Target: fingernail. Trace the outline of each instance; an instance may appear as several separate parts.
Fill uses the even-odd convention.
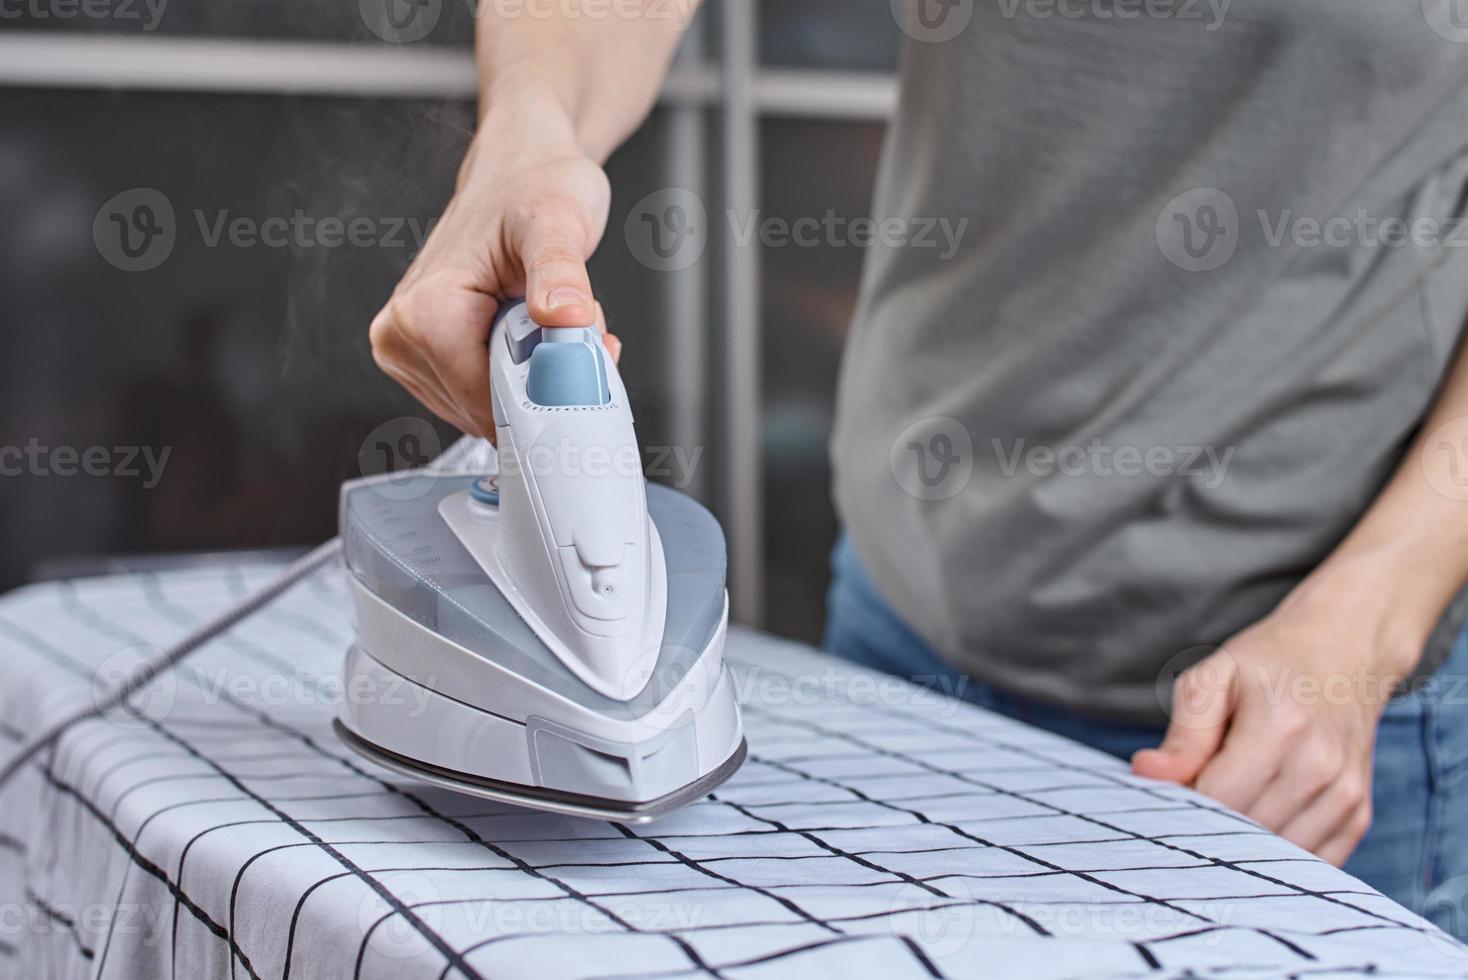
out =
[[[550,292],[547,297],[548,308],[554,309],[559,307],[576,305],[589,307],[591,304],[587,297],[578,289],[574,287],[558,287]]]

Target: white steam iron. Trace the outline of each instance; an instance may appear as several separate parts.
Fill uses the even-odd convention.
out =
[[[424,471],[351,481],[341,489],[340,528],[356,615],[356,641],[345,658],[345,698],[334,727],[346,744],[382,767],[459,792],[561,813],[641,824],[704,796],[738,770],[746,751],[732,680],[722,658],[727,618],[724,536],[705,508],[675,491],[645,483],[625,388],[595,328],[539,328],[519,302],[501,312],[490,335],[491,388],[498,446],[498,471],[466,475]]]

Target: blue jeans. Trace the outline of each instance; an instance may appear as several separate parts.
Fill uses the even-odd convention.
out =
[[[1431,680],[1390,703],[1383,715],[1376,743],[1373,788],[1374,822],[1345,870],[1458,937],[1468,941],[1468,632],[1467,628],[1456,640],[1448,660]],[[1159,745],[1164,728],[1097,720],[1053,706],[1026,701],[961,675],[895,614],[880,597],[844,534],[832,555],[833,580],[827,597],[826,651],[872,668],[905,677],[938,678],[944,687],[979,705],[1128,760],[1137,749]]]

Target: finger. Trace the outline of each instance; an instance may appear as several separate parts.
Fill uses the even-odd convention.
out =
[[[489,438],[495,427],[489,392],[488,355],[487,346],[457,337],[444,337],[436,340],[433,354],[426,363],[437,384],[463,420],[461,427],[466,433]]]
[[[602,335],[604,344],[615,365],[619,363],[622,347],[622,341],[615,335],[610,333],[604,308],[601,302],[595,302],[596,318],[595,325]]]
[[[438,393],[438,404],[429,407],[465,431],[482,436],[493,430],[489,393],[487,341],[490,323],[497,305],[493,296],[449,282],[424,278],[406,290],[400,289],[374,320],[370,330],[374,358],[380,366],[408,376],[402,383]]]
[[[425,391],[409,389],[416,399],[435,415],[465,434],[478,435],[477,428],[471,421],[463,416],[455,407]]]
[[[1348,839],[1352,849],[1369,825],[1371,811],[1365,777],[1352,771],[1341,775],[1303,811],[1289,821],[1279,832],[1280,836],[1305,849],[1317,853],[1328,843],[1339,843],[1338,839]]]
[[[1138,775],[1185,784],[1193,782],[1221,745],[1237,700],[1237,686],[1233,659],[1226,656],[1214,655],[1197,664],[1179,676],[1173,690],[1171,720],[1160,748],[1143,750],[1133,756],[1133,769]]]
[[[400,306],[394,300],[375,317],[369,332],[373,357],[379,368],[438,416],[451,424],[466,431],[469,421],[450,398],[427,364],[423,355],[414,344],[408,341],[399,313]]]
[[[1316,742],[1303,746],[1298,751],[1287,751],[1278,774],[1252,806],[1248,815],[1270,829],[1278,832],[1311,806],[1341,774],[1345,764],[1344,753],[1336,744]]]
[[[465,431],[484,437],[494,430],[489,387],[488,335],[497,306],[494,298],[482,292],[457,286],[427,283],[416,288],[403,302],[406,335],[422,359],[422,369],[436,381],[444,398],[452,404],[466,423]]]
[[[1315,850],[1316,854],[1324,860],[1338,867],[1344,866],[1359,845],[1370,827],[1373,813],[1369,807],[1363,807],[1356,810],[1342,827],[1340,831]]]
[[[523,224],[510,229],[511,238],[517,243],[526,278],[526,300],[531,318],[543,326],[588,326],[597,322],[597,312],[585,263],[590,251],[581,219],[571,206],[552,204],[516,219]]]
[[[1251,809],[1278,774],[1283,763],[1284,748],[1274,728],[1268,721],[1267,706],[1255,707],[1247,702],[1239,706],[1219,753],[1200,772],[1194,784],[1197,790],[1235,810],[1252,816]]]
[[[453,404],[445,399],[437,382],[423,380],[421,376],[412,375],[396,367],[383,367],[384,372],[398,383],[423,405],[440,418],[462,431],[468,432],[470,423]]]

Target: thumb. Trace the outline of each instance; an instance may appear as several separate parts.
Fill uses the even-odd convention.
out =
[[[528,312],[533,320],[543,326],[591,326],[597,322],[597,312],[586,267],[586,259],[589,252],[581,218],[569,207],[547,207],[537,210],[520,232],[520,259],[525,271]]]
[[[1234,660],[1224,649],[1219,651],[1180,674],[1173,688],[1171,721],[1160,748],[1137,751],[1132,760],[1133,771],[1142,776],[1185,784],[1191,783],[1220,747],[1230,718],[1237,704],[1237,673]]]

